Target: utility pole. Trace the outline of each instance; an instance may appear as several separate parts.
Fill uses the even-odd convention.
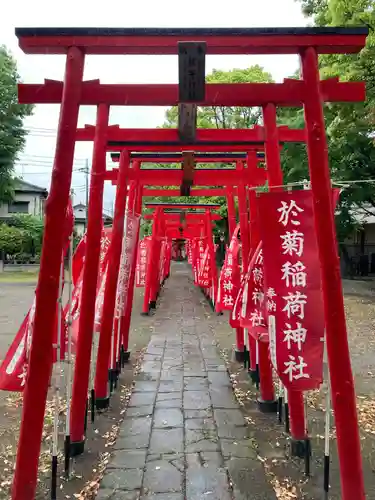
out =
[[[88,218],[88,212],[89,192],[89,161],[90,160],[86,159],[85,174],[85,187],[86,197],[86,201],[85,206],[86,204],[86,208],[85,213],[86,211],[85,220],[85,232],[87,228]]]

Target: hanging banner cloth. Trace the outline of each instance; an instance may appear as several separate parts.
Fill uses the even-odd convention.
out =
[[[258,201],[259,213],[268,223],[260,226],[263,243],[265,282],[265,293],[269,304],[268,313],[270,352],[272,363],[285,387],[292,390],[305,391],[318,388],[323,381],[324,320],[318,252],[314,225],[312,195],[311,189],[301,191],[261,193]]]
[[[149,257],[149,253],[151,238],[149,235],[139,242],[138,248],[136,268],[136,287],[145,287],[147,261]]]
[[[238,238],[239,228],[239,224],[233,233],[229,247],[227,249],[223,266],[220,273],[218,291],[217,302],[216,306],[218,310],[232,310],[240,288],[241,275],[239,263],[239,255],[240,243]]]
[[[81,309],[81,302],[83,279],[83,272],[85,259],[86,239],[86,233],[78,245],[74,254],[72,266],[73,270],[73,284],[74,286],[72,294],[71,313],[72,321],[71,330],[73,351],[78,339],[79,329],[79,320]],[[102,229],[100,248],[99,266],[96,296],[95,313],[95,332],[100,326],[102,309],[104,298],[105,279],[107,266],[109,257],[109,247],[112,229],[110,227]],[[67,304],[64,310],[65,315],[67,317],[69,305]]]
[[[206,249],[205,244],[205,238],[193,238],[192,241],[192,267],[194,279],[194,285],[199,287],[199,275],[201,272],[202,267]]]
[[[117,284],[115,308],[114,314],[112,346],[112,355],[109,360],[109,368],[115,368],[120,354],[120,347],[121,343],[120,334],[121,318],[125,316],[129,291],[129,281],[134,259],[136,258],[136,243],[140,219],[140,216],[128,212],[125,217],[124,230],[120,262],[120,266]]]
[[[187,239],[189,240],[186,240],[185,246],[187,254],[188,262],[191,266],[193,263],[193,257],[192,240]]]
[[[34,322],[36,299],[34,296],[33,303],[22,323],[13,341],[8,350],[0,367],[0,390],[22,392],[25,385],[27,374],[28,360],[32,344],[32,337]],[[63,256],[65,256],[69,247],[69,238],[73,231],[74,223],[74,218],[71,200],[69,201],[66,212],[66,217],[63,232]],[[63,313],[61,320],[60,360],[64,360],[67,340],[67,328]],[[56,304],[55,327],[53,333],[53,344],[57,344],[58,303]],[[57,361],[56,349],[53,349],[53,362]]]
[[[208,245],[206,245],[204,253],[202,258],[200,258],[200,268],[198,274],[198,286],[205,288],[210,288],[212,285],[212,272],[211,268],[212,262],[211,256]]]
[[[116,295],[115,319],[117,319],[125,314],[125,309],[128,293],[129,280],[134,259],[136,256],[136,242],[140,220],[140,216],[129,213],[126,215],[123,244],[120,265],[119,276]]]
[[[266,321],[267,314],[265,308],[266,304],[264,290],[264,281],[263,258],[262,243],[260,243],[252,257],[249,266],[249,271],[246,275],[244,281],[242,300],[242,304],[240,310],[240,327],[248,329],[248,333],[257,340],[261,341],[268,342],[268,329]]]

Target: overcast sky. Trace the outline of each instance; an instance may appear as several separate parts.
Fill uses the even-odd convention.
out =
[[[22,54],[13,31],[15,27],[191,27],[282,27],[303,26],[308,23],[301,13],[300,5],[293,0],[231,0],[227,2],[215,0],[188,0],[186,9],[183,2],[168,0],[109,0],[103,1],[85,0],[17,0],[13,8],[2,9],[0,20],[0,44],[6,45],[16,57],[21,78],[25,83],[40,83],[45,78],[62,80],[63,76],[65,56],[39,56]],[[177,56],[87,56],[85,64],[84,79],[100,78],[103,83],[178,83]],[[51,165],[54,153],[59,105],[37,105],[33,116],[26,121],[29,133],[25,149],[21,156],[23,165],[17,166],[17,172],[22,172],[25,180],[49,188]],[[245,68],[257,63],[272,74],[276,81],[280,81],[294,72],[298,66],[297,56],[207,56],[206,73],[219,69]],[[160,107],[112,107],[109,123],[131,128],[153,128],[163,123],[165,108]],[[92,143],[76,143],[73,185],[76,192],[75,201],[85,202],[84,175],[76,170],[85,166],[86,159],[91,165]],[[79,126],[95,123],[95,106],[80,107]],[[108,211],[112,206],[113,186],[107,186],[105,196],[105,207]]]

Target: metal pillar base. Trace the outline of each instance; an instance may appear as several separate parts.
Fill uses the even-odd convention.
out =
[[[96,398],[95,402],[96,408],[99,411],[107,409],[109,406],[109,404],[110,398],[108,397],[104,398]]]
[[[253,383],[254,384],[259,384],[260,382],[259,371],[257,370],[249,370],[248,373],[249,377]]]
[[[259,410],[263,413],[272,413],[276,414],[278,410],[278,402],[277,400],[271,401],[264,401],[260,399],[257,400]]]
[[[84,448],[85,440],[81,440],[83,441],[71,442],[70,445],[70,456],[73,457],[81,455],[84,451]]]
[[[244,361],[244,352],[243,350],[239,350],[235,349],[234,354],[235,360],[240,363],[243,363]]]
[[[294,457],[301,458],[306,458],[307,456],[311,454],[310,447],[310,443],[306,442],[310,440],[305,439],[297,440],[299,439],[294,439],[292,438],[290,442],[291,455]]]

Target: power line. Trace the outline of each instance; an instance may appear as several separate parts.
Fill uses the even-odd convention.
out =
[[[34,171],[26,171],[22,169],[22,175],[50,175],[52,172],[52,168],[51,171],[36,172]],[[81,171],[83,170],[77,169],[73,169],[72,172],[75,173],[85,173]],[[32,165],[37,167],[39,167],[36,165]]]

